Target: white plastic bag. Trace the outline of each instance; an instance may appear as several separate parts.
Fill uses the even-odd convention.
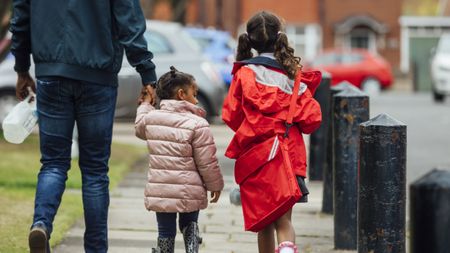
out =
[[[37,124],[38,119],[36,105],[36,98],[34,94],[30,94],[24,101],[18,103],[5,118],[2,124],[3,132],[5,140],[11,143],[18,144],[22,143],[29,135]]]

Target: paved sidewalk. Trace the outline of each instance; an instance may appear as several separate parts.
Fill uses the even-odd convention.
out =
[[[111,201],[109,213],[109,253],[136,253],[151,252],[151,248],[156,246],[157,232],[155,213],[146,211],[143,201],[143,191],[146,180],[147,165],[143,164],[129,173],[115,190],[111,194]],[[203,243],[200,249],[201,253],[257,253],[257,241],[256,234],[251,232],[245,232],[243,226],[242,210],[240,206],[230,205],[229,193],[236,185],[232,176],[233,161],[222,157],[231,136],[228,128],[219,126],[212,129],[218,148],[218,156],[225,179],[225,188],[218,204],[210,204],[208,208],[200,212],[199,224]],[[295,227],[297,244],[300,248],[300,252],[310,252],[319,253],[332,252],[337,253],[346,251],[333,251],[333,217],[320,213],[322,197],[322,184],[317,182],[310,182],[306,184],[310,191],[309,202],[305,204],[298,204],[294,207],[293,218],[293,223]],[[81,220],[68,232],[63,242],[54,249],[54,253],[73,253],[83,252],[83,241],[84,225]],[[145,144],[134,137],[132,126],[125,124],[117,124],[115,128],[115,141],[119,141],[142,146],[145,155]],[[181,232],[176,237],[176,252],[184,252],[184,246]]]
[[[151,252],[150,248],[156,245],[157,227],[154,213],[147,212],[143,205],[143,187],[146,175],[144,170],[136,170],[129,173],[122,183],[111,194],[111,200],[109,226],[110,253],[132,253]],[[201,212],[199,222],[201,234],[203,241],[200,252],[235,253],[257,252],[256,234],[243,231],[243,223],[241,207],[231,205],[229,201],[229,191],[235,186],[231,176],[226,176],[226,188],[218,203]],[[313,182],[308,184],[311,193],[308,204],[298,204],[294,207],[293,220],[297,236],[297,243],[300,247],[300,252],[344,252],[333,250],[333,227],[332,216],[320,214],[322,188],[320,183]],[[81,220],[69,231],[64,240],[53,252],[57,253],[67,253],[82,252],[84,226]],[[178,234],[176,240],[176,252],[184,252],[182,235]]]

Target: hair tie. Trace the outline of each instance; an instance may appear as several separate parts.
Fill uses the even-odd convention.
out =
[[[248,38],[246,39],[250,40],[250,36],[249,36],[248,32],[244,32],[244,35]]]
[[[176,72],[178,71],[174,66],[170,66],[170,70],[171,76],[172,78],[176,77]]]
[[[247,39],[251,44],[252,41],[248,33],[249,32],[244,32],[244,34],[247,38]]]

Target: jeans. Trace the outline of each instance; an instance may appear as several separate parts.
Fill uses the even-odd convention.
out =
[[[158,233],[160,238],[167,238],[172,237],[173,239],[176,235],[176,221],[177,213],[163,213],[157,212],[156,214],[158,226]],[[181,231],[192,222],[198,222],[199,211],[195,211],[188,213],[179,213],[179,227]]]
[[[108,251],[107,224],[109,201],[109,193],[108,162],[110,155],[113,122],[117,93],[117,87],[100,85],[88,82],[56,77],[48,77],[37,80],[37,106],[39,121],[39,126],[41,161],[42,166],[39,172],[35,200],[35,210],[33,224],[43,223],[47,229],[50,236],[53,228],[52,224],[61,200],[67,178],[67,173],[70,168],[72,135],[75,121],[76,121],[79,135],[79,165],[82,176],[82,195],[86,228],[84,236],[84,247],[86,253],[102,253]]]

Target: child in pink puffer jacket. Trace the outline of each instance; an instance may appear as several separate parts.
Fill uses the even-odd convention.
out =
[[[160,109],[156,110],[151,104],[153,96],[147,93],[150,88],[144,88],[139,99],[140,105],[137,110],[137,114],[135,124],[136,136],[147,141],[149,153],[149,163],[148,182],[145,189],[145,206],[150,211],[155,211],[158,224],[158,246],[161,253],[173,253],[176,233],[176,217],[179,212],[179,226],[183,236],[187,253],[198,252],[200,238],[197,223],[200,209],[205,209],[208,203],[207,196],[207,191],[211,192],[211,203],[217,202],[224,187],[224,183],[216,155],[216,148],[208,122],[204,119],[205,111],[196,105],[197,86],[194,78],[189,74],[177,71],[173,66],[171,71],[161,76],[156,86],[156,95],[161,99]]]

